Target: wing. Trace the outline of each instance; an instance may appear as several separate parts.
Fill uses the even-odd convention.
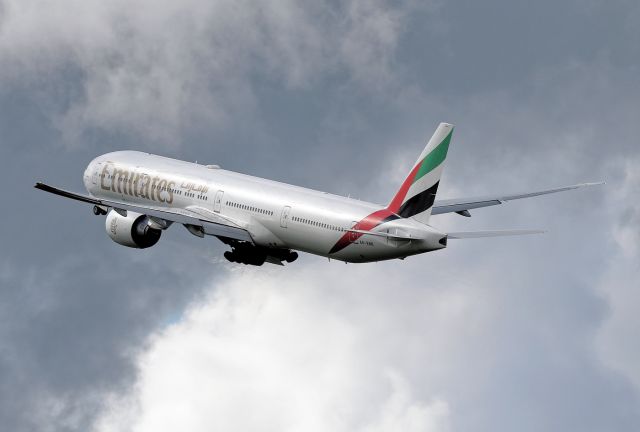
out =
[[[590,186],[601,185],[605,182],[598,182],[596,183],[585,183],[545,190],[538,191],[519,194],[503,195],[489,196],[470,198],[439,200],[435,201],[432,213],[433,215],[454,212],[469,217],[470,215],[469,210],[501,204],[513,200],[533,197],[541,195],[549,194],[571,190]]]
[[[191,207],[184,209],[148,206],[137,204],[101,199],[71,192],[38,182],[35,188],[61,196],[83,202],[113,209],[119,213],[126,215],[126,211],[132,211],[163,220],[179,223],[188,227],[196,227],[201,228],[205,234],[229,238],[253,243],[253,240],[247,230],[233,221],[218,214],[201,207]]]

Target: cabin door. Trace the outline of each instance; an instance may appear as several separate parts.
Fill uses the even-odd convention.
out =
[[[283,228],[287,228],[288,220],[290,215],[291,207],[286,205],[283,209],[281,214],[280,225]]]
[[[224,191],[220,190],[218,190],[215,195],[214,200],[214,204],[213,208],[214,212],[219,213],[220,213],[222,204],[223,194],[224,196]]]

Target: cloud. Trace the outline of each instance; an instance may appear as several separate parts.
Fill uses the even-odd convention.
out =
[[[137,359],[138,381],[124,394],[114,395],[97,424],[96,430],[156,431],[182,429],[193,430],[332,431],[449,431],[450,407],[436,389],[430,389],[427,383],[436,381],[434,373],[448,369],[448,352],[442,345],[457,345],[475,333],[470,298],[461,297],[455,289],[447,292],[428,288],[417,298],[394,292],[407,278],[392,270],[399,286],[383,288],[375,280],[383,275],[369,267],[337,272],[327,281],[324,263],[288,271],[286,279],[279,270],[265,276],[264,269],[232,275],[216,287],[205,301],[194,305],[179,322],[154,335]],[[415,361],[417,351],[420,359],[429,359],[431,372],[425,374],[421,366],[405,364]],[[454,324],[463,314],[470,318],[466,324]],[[404,318],[397,316],[404,309]]]
[[[574,3],[523,5],[447,3],[438,19],[412,12],[419,6],[372,0],[341,2],[122,1],[64,0],[57,2],[0,0],[0,125],[6,166],[1,172],[5,201],[18,208],[5,214],[0,273],[0,418],[8,430],[88,430],[98,415],[97,429],[145,429],[165,420],[196,426],[283,427],[374,430],[636,430],[638,422],[637,315],[637,193],[638,79],[632,26],[614,26],[620,16],[630,25],[639,8],[604,5],[586,17]],[[383,202],[389,199],[440,119],[458,124],[440,192],[446,197],[515,191],[606,178],[608,187],[520,202],[475,212],[471,220],[453,215],[434,218],[434,225],[457,230],[532,227],[551,229],[545,237],[460,242],[445,251],[396,262],[353,267],[305,256],[283,271],[267,268],[239,270],[205,258],[222,254],[214,239],[197,241],[178,226],[165,234],[160,244],[149,251],[128,251],[108,241],[99,222],[76,204],[26,191],[36,177],[81,186],[77,170],[98,153],[123,146],[157,149],[183,159],[207,157],[232,169]],[[50,121],[64,134],[67,151],[61,153]],[[248,134],[239,141],[229,130]],[[538,18],[545,28],[527,24]]]
[[[640,278],[640,250],[638,246],[640,239],[640,205],[635,197],[640,195],[640,159],[636,158],[612,163],[622,175],[621,181],[616,183],[616,189],[612,190],[608,204],[613,222],[609,230],[615,247],[610,250],[610,267],[598,286],[606,300],[609,308],[608,318],[599,330],[597,342],[598,351],[602,359],[608,366],[622,374],[634,384],[637,393],[640,394],[640,346],[637,342],[638,316],[638,306],[640,302],[640,293],[637,282]]]
[[[56,103],[45,103],[68,143],[76,143],[90,130],[135,136],[154,144],[174,148],[191,128],[222,129],[235,115],[251,119],[255,114],[254,80],[258,77],[269,86],[300,88],[336,74],[346,75],[348,82],[374,88],[383,88],[394,80],[391,67],[403,20],[412,9],[411,2],[400,6],[381,0],[354,0],[348,3],[277,1],[256,2],[220,0],[213,1],[191,0],[180,2],[146,0],[137,2],[86,0],[65,0],[57,3],[4,0],[0,52],[3,63],[2,80],[30,83],[38,87],[43,97],[56,98]],[[60,89],[55,83],[63,80],[76,81],[65,93],[66,104],[59,104]],[[41,80],[43,76],[52,77],[53,83]]]
[[[618,212],[614,212],[613,216],[615,223],[613,226],[613,237],[620,248],[623,256],[627,258],[634,258],[640,254],[639,244],[640,242],[640,203],[632,198],[640,195],[640,159],[627,159],[616,164],[615,169],[622,174],[621,182],[617,185],[616,190],[612,191],[612,195],[611,200],[614,201],[613,209],[622,209]]]

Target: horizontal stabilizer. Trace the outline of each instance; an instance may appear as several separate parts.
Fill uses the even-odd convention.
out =
[[[513,236],[524,235],[537,234],[541,234],[547,232],[543,230],[498,230],[496,231],[485,231],[463,232],[454,232],[448,233],[447,237],[450,239],[460,239],[477,238],[492,237]]]
[[[488,196],[469,198],[438,200],[435,201],[432,212],[433,215],[455,212],[464,216],[470,216],[469,210],[490,206],[499,205],[512,200],[527,198],[566,191],[605,184],[604,182],[595,182],[591,183],[585,183],[556,188],[531,192],[527,192],[518,194],[507,194]]]

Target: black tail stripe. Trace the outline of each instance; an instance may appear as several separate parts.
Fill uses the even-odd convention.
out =
[[[433,206],[439,182],[436,182],[433,186],[417,194],[405,202],[401,207],[398,213],[402,218],[409,218],[426,210]]]
[[[381,221],[378,225],[380,225],[393,220],[399,219],[399,216],[395,214],[391,214]]]

